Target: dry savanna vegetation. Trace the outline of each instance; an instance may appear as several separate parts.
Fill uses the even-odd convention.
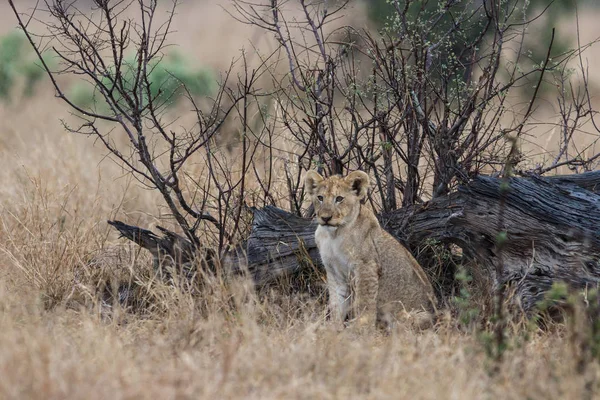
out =
[[[529,319],[517,312],[503,316],[499,342],[495,308],[467,266],[456,266],[455,288],[441,296],[436,327],[422,332],[400,326],[389,334],[332,327],[328,319],[321,276],[284,276],[265,287],[257,287],[249,276],[228,274],[224,265],[196,269],[192,279],[175,273],[165,280],[156,270],[150,253],[118,235],[105,221],[117,219],[152,230],[159,225],[180,233],[196,246],[222,256],[248,236],[252,215],[247,206],[274,205],[300,215],[311,215],[300,179],[312,167],[329,174],[360,168],[370,173],[374,183],[368,206],[387,212],[447,194],[478,173],[574,173],[597,169],[598,132],[594,125],[598,75],[591,61],[600,54],[594,38],[598,10],[589,7],[556,20],[556,33],[549,37],[540,8],[526,11],[520,1],[441,1],[423,15],[397,0],[387,32],[367,18],[366,3],[303,1],[183,1],[172,15],[172,2],[50,1],[45,5],[27,1],[11,1],[0,4],[0,34],[10,34],[19,23],[9,3],[13,3],[31,36],[22,43],[21,52],[31,52],[30,38],[38,47],[55,79],[41,78],[31,95],[21,77],[0,105],[0,399],[208,398],[321,398],[501,399],[597,398],[600,388],[598,327],[588,324],[580,305],[568,303],[565,319]],[[176,62],[182,53],[186,62],[214,72],[170,69],[160,91],[150,81],[161,79],[156,62]],[[169,90],[169,76],[183,86],[190,75],[208,85]],[[453,247],[433,261],[446,266],[443,255],[461,253]],[[543,48],[540,58],[522,56],[533,48]],[[557,49],[559,36],[572,46]],[[417,251],[438,246],[427,242]]]

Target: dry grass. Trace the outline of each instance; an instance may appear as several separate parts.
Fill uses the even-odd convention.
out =
[[[331,329],[321,302],[298,297],[289,298],[274,294],[257,298],[246,282],[224,282],[217,279],[199,296],[191,296],[154,280],[147,257],[117,238],[104,221],[115,216],[150,227],[161,218],[159,197],[134,185],[89,139],[65,134],[57,117],[68,117],[66,109],[54,100],[48,87],[35,100],[0,106],[0,255],[0,399],[126,398],[380,398],[533,399],[594,397],[600,370],[594,363],[583,374],[577,373],[572,341],[560,326],[549,332],[519,327],[510,330],[510,347],[498,373],[492,374],[492,364],[477,333],[459,328],[448,315],[435,330],[421,333],[401,330],[389,336]],[[117,308],[107,315],[107,305],[100,301],[107,282],[129,281],[142,301],[134,313]],[[220,18],[202,18],[229,41],[218,48],[235,49],[243,32],[231,32],[231,25],[219,24]],[[189,20],[180,30],[206,38],[206,26]],[[206,59],[223,64],[223,54],[212,55],[209,45]],[[213,12],[216,5],[202,3],[196,13]],[[10,24],[4,4],[0,20]],[[191,47],[189,40],[181,45]]]
[[[127,184],[114,164],[102,160],[102,152],[84,138],[65,135],[55,118],[62,108],[41,99],[1,112],[3,177],[0,250],[3,254],[0,270],[0,398],[316,398],[566,398],[580,398],[589,377],[577,374],[570,343],[560,329],[553,333],[533,332],[530,339],[509,351],[499,373],[491,375],[490,361],[477,334],[459,330],[451,320],[426,333],[400,331],[388,337],[362,334],[349,330],[338,334],[326,323],[322,305],[300,298],[269,297],[257,299],[243,282],[229,286],[217,281],[210,292],[195,298],[152,280],[148,257],[125,245],[103,222],[118,212],[141,224],[152,225],[156,220],[148,216],[160,204],[153,194]],[[147,301],[136,314],[116,310],[112,318],[103,317],[101,298],[104,278],[131,278]],[[513,332],[511,342],[516,343],[523,330]],[[25,118],[37,110],[44,110],[38,118]],[[599,371],[595,365],[587,373],[597,377]]]

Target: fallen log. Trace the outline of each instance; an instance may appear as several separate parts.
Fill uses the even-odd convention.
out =
[[[526,312],[532,309],[554,282],[564,281],[575,288],[596,287],[600,282],[600,171],[570,176],[542,177],[522,177],[510,179],[510,190],[504,196],[503,230],[508,236],[500,257],[495,243],[502,196],[500,189],[501,180],[493,177],[479,176],[449,195],[379,216],[382,226],[410,249],[415,250],[426,240],[434,240],[443,244],[453,244],[461,249],[463,258],[476,273],[487,277],[492,290],[502,284],[510,287],[515,299]],[[294,215],[273,206],[253,210],[254,218],[250,236],[245,243],[226,256],[225,264],[233,271],[248,271],[258,285],[266,285],[281,276],[296,273],[310,265],[320,268],[320,262],[314,239],[315,222]],[[142,244],[137,236],[125,236]],[[176,240],[187,240],[178,234]],[[180,254],[171,258],[181,258]]]

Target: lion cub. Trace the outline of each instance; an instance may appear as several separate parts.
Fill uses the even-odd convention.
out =
[[[315,171],[308,171],[305,177],[306,189],[314,204],[318,226],[315,233],[316,243],[327,274],[331,316],[334,321],[341,323],[347,319],[358,318],[359,323],[370,326],[389,327],[401,316],[412,318],[416,326],[424,328],[432,324],[433,292],[432,287],[423,270],[407,249],[381,227],[373,212],[360,202],[366,197],[369,186],[369,177],[365,172],[355,171],[345,177],[335,176],[325,179]]]

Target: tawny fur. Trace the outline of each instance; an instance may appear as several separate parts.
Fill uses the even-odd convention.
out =
[[[416,326],[425,327],[431,324],[434,297],[432,287],[424,271],[407,249],[381,227],[374,214],[362,201],[366,197],[369,186],[369,176],[361,171],[355,171],[345,177],[335,176],[325,179],[315,171],[309,171],[305,177],[306,189],[313,202],[318,226],[315,233],[316,243],[327,274],[331,316],[333,320],[339,323],[355,318],[363,324],[372,326],[389,327],[396,321],[410,319]]]

